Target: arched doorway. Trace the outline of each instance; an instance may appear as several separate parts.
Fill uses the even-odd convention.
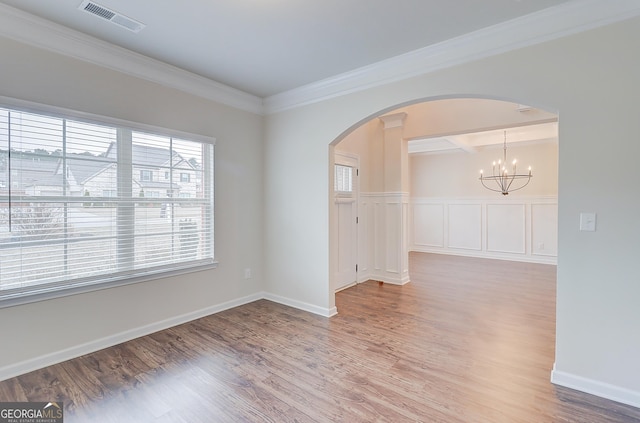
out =
[[[428,100],[387,110],[354,128],[332,143],[330,156],[349,154],[358,158],[360,195],[357,204],[357,241],[354,254],[357,267],[354,283],[372,279],[395,284],[408,283],[407,253],[414,251],[555,264],[557,254],[557,184],[558,159],[557,114],[514,102],[494,99],[461,97]],[[503,196],[484,189],[477,179],[481,168],[490,168],[492,161],[501,157],[505,130],[508,135],[509,157],[517,157],[521,163],[533,166],[534,177],[528,188]],[[341,239],[336,212],[335,170],[333,161],[331,167],[330,254],[332,289],[341,288],[336,284]]]

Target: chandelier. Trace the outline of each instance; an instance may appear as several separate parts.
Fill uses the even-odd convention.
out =
[[[514,159],[511,164],[511,172],[507,168],[507,140],[506,131],[504,131],[504,137],[503,158],[492,164],[492,176],[484,176],[483,170],[480,170],[480,181],[484,187],[492,191],[501,193],[507,196],[511,191],[515,191],[524,188],[530,181],[532,177],[531,167],[529,166],[527,174],[517,174],[517,161]]]

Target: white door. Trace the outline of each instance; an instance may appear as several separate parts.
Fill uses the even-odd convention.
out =
[[[358,197],[358,157],[335,152],[334,199],[336,213],[337,237],[336,266],[335,289],[339,290],[357,283],[357,239]]]

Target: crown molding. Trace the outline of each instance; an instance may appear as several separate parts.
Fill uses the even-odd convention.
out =
[[[416,50],[367,66],[291,90],[270,96],[264,99],[265,114],[270,114],[383,85],[514,50],[567,36],[638,16],[640,12],[640,3],[636,0],[574,0],[436,44]]]
[[[555,39],[631,18],[640,15],[640,3],[636,0],[575,0],[480,30],[326,79],[268,97],[264,99],[168,64],[128,50],[0,3],[0,35],[11,39],[110,69],[252,113],[261,114],[270,114],[383,85]]]
[[[258,97],[168,64],[111,44],[85,34],[0,3],[0,35],[20,42],[87,62],[165,86],[246,111],[259,114],[263,113],[262,99]]]

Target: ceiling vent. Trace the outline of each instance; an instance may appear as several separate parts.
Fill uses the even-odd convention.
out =
[[[80,4],[79,9],[88,13],[92,14],[136,33],[142,30],[145,26],[145,24],[125,16],[117,12],[111,10],[94,2],[86,0]]]

